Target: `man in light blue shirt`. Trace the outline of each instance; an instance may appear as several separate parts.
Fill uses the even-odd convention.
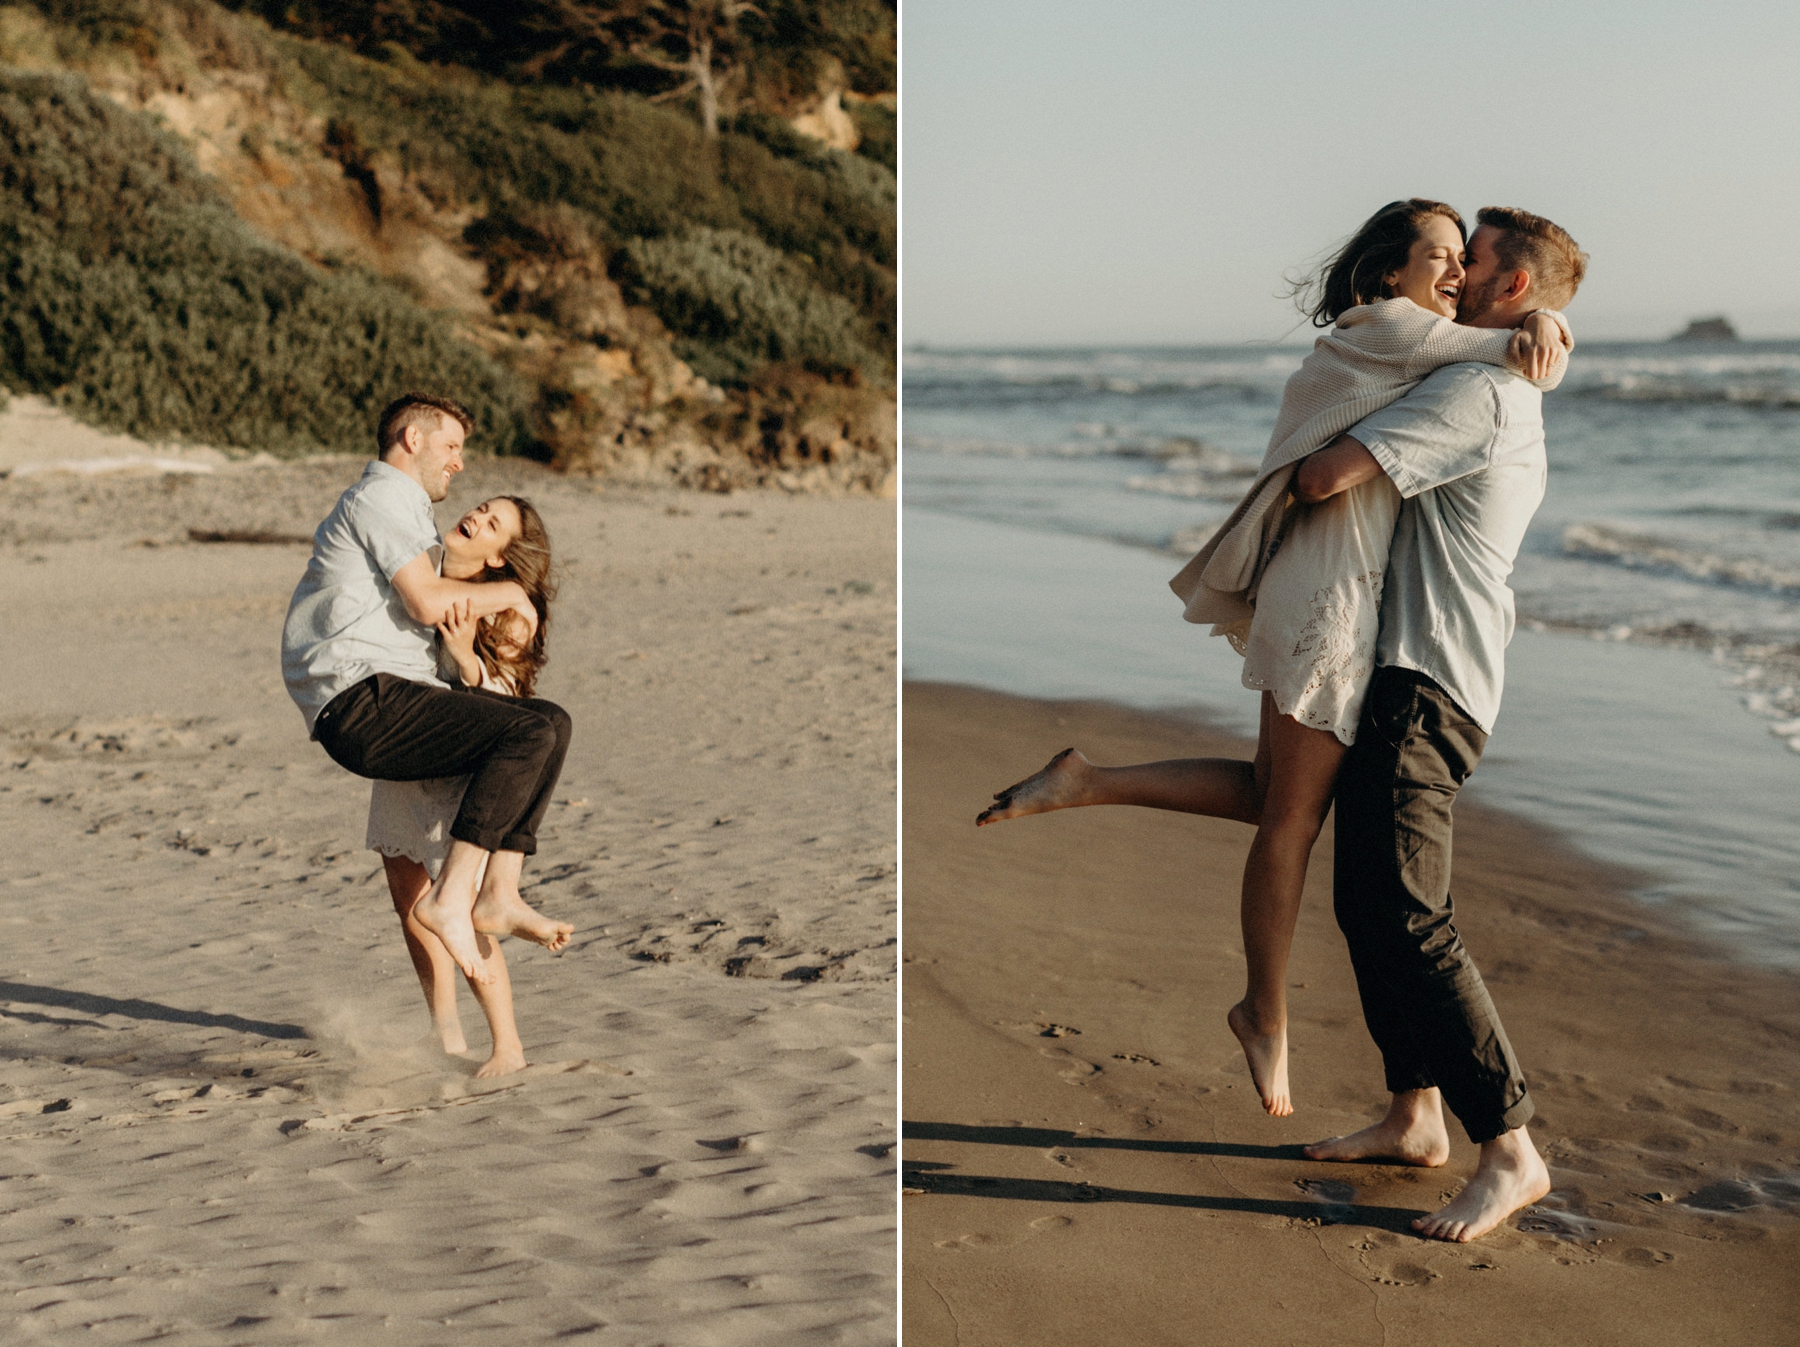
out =
[[[1448,1205],[1413,1225],[1426,1236],[1460,1242],[1479,1237],[1549,1191],[1548,1173],[1524,1126],[1534,1112],[1523,1072],[1478,971],[1455,928],[1450,893],[1451,811],[1456,793],[1476,766],[1498,711],[1515,612],[1508,579],[1528,525],[1543,497],[1547,478],[1540,392],[1510,371],[1483,365],[1447,366],[1301,464],[1293,488],[1302,501],[1317,502],[1385,472],[1403,497],[1385,578],[1375,670],[1354,744],[1343,759],[1336,790],[1334,904],[1352,956],[1367,1025],[1382,1053],[1391,1108],[1380,1124],[1306,1148],[1310,1158],[1443,1165],[1450,1154],[1442,1107],[1447,1103],[1481,1150],[1476,1175]],[[1478,327],[1513,327],[1532,310],[1566,306],[1584,274],[1586,260],[1567,233],[1543,218],[1507,208],[1486,208],[1470,241],[1458,321]]]
[[[530,604],[523,588],[512,580],[473,584],[440,576],[435,552],[441,543],[430,506],[446,497],[473,420],[466,409],[448,399],[408,393],[385,409],[376,432],[379,455],[315,532],[313,554],[292,599],[283,634],[283,677],[314,738],[339,765],[365,778],[402,781],[469,776],[450,835],[453,841],[435,886],[410,909],[473,983],[491,981],[476,933],[523,936],[556,951],[565,946],[574,927],[545,918],[522,901],[517,884],[525,856],[536,852],[536,837],[569,744],[570,717],[553,702],[449,686],[437,676],[435,627],[455,610],[476,619]]]
[[[369,676],[383,672],[427,685],[446,686],[437,674],[437,631],[414,618],[391,581],[408,563],[442,545],[431,508],[434,497],[410,473],[382,458],[369,462],[361,479],[345,492],[315,533],[313,554],[291,601],[283,636],[283,677],[311,732],[318,715],[335,697]]]

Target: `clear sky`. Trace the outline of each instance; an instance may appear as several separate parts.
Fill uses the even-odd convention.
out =
[[[909,344],[1179,343],[1281,338],[1297,317],[1278,293],[1283,273],[1317,259],[1385,201],[1414,194],[1449,201],[1471,219],[1480,205],[1516,205],[1555,219],[1592,255],[1589,278],[1569,312],[1579,337],[1660,338],[1698,316],[1726,313],[1745,336],[1800,337],[1800,253],[1790,232],[1800,215],[1800,5],[1764,0],[1679,4],[1520,0],[1457,6],[1400,0],[1089,0],[906,0],[902,7],[902,333]]]

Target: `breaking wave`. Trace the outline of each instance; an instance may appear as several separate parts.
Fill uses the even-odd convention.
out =
[[[1800,569],[1756,557],[1724,555],[1700,546],[1585,522],[1564,528],[1562,546],[1565,555],[1638,569],[1677,573],[1698,580],[1750,587],[1778,593],[1800,591]]]

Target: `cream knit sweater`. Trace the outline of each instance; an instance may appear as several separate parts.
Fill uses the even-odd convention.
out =
[[[1516,330],[1471,328],[1431,313],[1403,297],[1348,309],[1287,382],[1271,443],[1251,488],[1220,529],[1169,584],[1184,603],[1186,621],[1217,623],[1214,634],[1225,634],[1251,617],[1260,576],[1285,520],[1292,477],[1299,461],[1332,441],[1367,416],[1397,400],[1438,367],[1471,361],[1509,368],[1508,351]],[[1567,369],[1567,348],[1544,378],[1532,381],[1541,391],[1557,387]],[[1570,348],[1574,340],[1562,314],[1551,312]]]

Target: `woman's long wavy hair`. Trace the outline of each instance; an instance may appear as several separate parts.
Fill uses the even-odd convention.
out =
[[[1430,217],[1440,215],[1455,223],[1466,244],[1468,231],[1460,213],[1445,203],[1419,198],[1391,202],[1373,214],[1317,272],[1294,282],[1290,294],[1315,328],[1330,327],[1348,309],[1394,297],[1383,277],[1406,266],[1412,246]]]
[[[532,697],[538,675],[547,662],[547,639],[550,622],[549,604],[555,598],[558,582],[553,570],[549,536],[539,513],[529,501],[515,496],[502,496],[516,506],[520,519],[520,534],[504,550],[500,567],[484,567],[479,579],[485,582],[512,580],[522,585],[538,617],[535,632],[526,640],[521,618],[509,612],[479,624],[475,641],[475,654],[491,677],[510,684],[517,697]]]

